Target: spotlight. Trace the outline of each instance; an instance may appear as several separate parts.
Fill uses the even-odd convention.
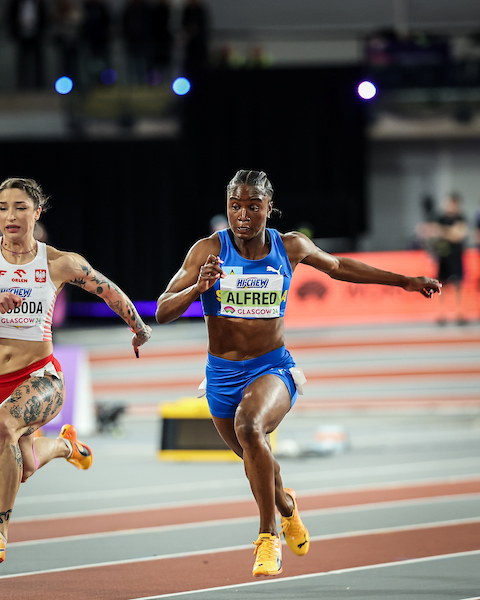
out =
[[[175,94],[179,95],[183,95],[187,94],[190,90],[191,88],[191,84],[189,80],[187,78],[183,77],[177,77],[179,78],[175,79],[172,85],[172,88]]]
[[[376,94],[377,90],[375,86],[372,82],[368,81],[364,81],[359,84],[357,91],[360,97],[365,100],[369,100],[373,98]]]
[[[55,85],[55,90],[60,94],[65,95],[71,92],[73,88],[73,82],[71,78],[67,76],[62,76],[56,80]]]

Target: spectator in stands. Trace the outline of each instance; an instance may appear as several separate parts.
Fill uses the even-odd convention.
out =
[[[208,34],[209,14],[206,5],[200,0],[187,0],[184,6],[182,14],[182,31],[185,51],[184,62],[185,75],[189,77],[193,78],[201,74],[208,65]]]
[[[40,89],[43,85],[43,38],[48,22],[46,7],[43,0],[11,0],[7,13],[7,23],[10,33],[16,42],[17,60],[17,89]]]
[[[271,67],[273,63],[273,57],[261,46],[257,45],[252,48],[248,57],[246,61],[246,67],[252,69],[262,69]]]
[[[59,64],[59,74],[70,76],[77,84],[77,77],[79,70],[79,47],[83,15],[82,8],[76,0],[56,0],[54,16],[54,29],[55,33],[54,38],[58,48]]]
[[[146,82],[148,67],[148,59],[151,29],[151,9],[145,0],[127,0],[122,16],[122,30],[127,61],[127,71],[129,83],[136,84],[143,84]]]
[[[173,37],[171,31],[171,8],[169,0],[159,0],[152,6],[151,25],[152,49],[152,65],[153,69],[157,70],[164,75],[166,71],[170,68],[172,57],[172,53]]]
[[[452,193],[445,199],[443,210],[438,219],[438,236],[435,248],[438,259],[438,280],[444,285],[444,294],[440,296],[442,309],[438,322],[441,326],[446,323],[446,301],[449,295],[449,290],[453,288],[455,295],[455,301],[457,313],[457,322],[460,326],[466,323],[462,310],[462,284],[464,276],[463,261],[464,245],[468,235],[468,226],[465,218],[461,211],[461,199],[458,193]]]
[[[422,198],[421,203],[422,220],[416,225],[414,237],[412,241],[412,249],[425,249],[432,257],[435,261],[437,258],[436,251],[436,247],[438,239],[438,215],[436,214],[435,203],[432,197],[427,195]]]
[[[110,56],[109,47],[110,38],[111,18],[110,10],[103,0],[86,0],[84,4],[83,35],[85,43],[87,79],[89,83],[93,82],[98,84],[102,72],[109,67]]]
[[[227,43],[221,46],[214,56],[213,60],[213,64],[216,69],[221,70],[239,69],[245,67],[245,57],[235,50],[231,44]]]

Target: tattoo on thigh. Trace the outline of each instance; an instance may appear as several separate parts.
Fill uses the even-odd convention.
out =
[[[38,420],[40,416],[42,405],[40,398],[36,396],[33,396],[27,400],[25,404],[24,417],[25,424],[30,424]]]
[[[16,402],[20,401],[22,399],[23,393],[20,389],[16,388],[14,391],[11,395],[11,399]]]
[[[15,445],[11,445],[14,455],[15,459],[19,468],[19,469],[23,469],[23,460],[21,451],[19,445]]]
[[[48,420],[49,415],[55,414],[58,408],[62,405],[63,401],[63,383],[61,379],[51,380],[45,377],[48,381],[48,385],[47,383],[45,389],[49,392],[45,394],[45,398],[46,406],[45,405],[41,421],[44,423]]]
[[[12,511],[12,509],[10,509],[4,512],[0,512],[0,524],[2,524],[9,521]]]
[[[5,400],[2,406],[9,411],[11,415],[15,418],[22,418],[22,407],[18,404],[22,397],[22,393],[17,389],[12,393],[10,397]]]
[[[15,418],[21,418],[22,414],[22,409],[16,402],[16,400],[11,399],[5,401],[5,405],[9,405],[4,407],[9,410],[9,411],[11,415]]]
[[[59,408],[63,405],[64,400],[63,389],[63,384],[60,389],[55,392],[54,397],[54,405],[53,410],[55,414]]]
[[[36,429],[35,427],[29,427],[26,431],[22,436],[23,437],[25,437],[32,434]]]
[[[53,384],[52,380],[48,377],[39,377],[33,379],[31,383],[33,389],[37,391],[41,395],[45,401],[49,400],[52,394],[53,390]]]
[[[47,422],[50,416],[56,413],[63,403],[63,391],[64,385],[61,379],[52,379],[48,377],[33,378],[30,384],[25,383],[15,390],[8,399],[5,400],[2,407],[8,410],[12,416],[18,419],[24,419],[26,426],[36,422],[43,423]],[[28,397],[34,390],[38,394]]]

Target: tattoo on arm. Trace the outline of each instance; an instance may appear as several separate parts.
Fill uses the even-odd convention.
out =
[[[142,329],[136,334],[140,342],[142,342],[142,344],[146,342],[150,339],[151,335],[149,331],[145,329]]]
[[[94,274],[91,279],[97,284],[96,294],[100,295],[106,290],[112,290],[118,294],[123,297],[124,295],[120,288],[113,282],[101,274],[97,274],[102,277],[99,277]]]
[[[86,261],[80,264],[81,270],[85,273],[83,277],[76,277],[69,282],[101,297],[105,294],[110,291],[114,292],[116,297],[112,298],[111,297],[103,298],[111,309],[116,313],[133,329],[142,329],[144,325],[134,305],[119,287],[112,281],[99,272],[94,270]],[[94,284],[94,287],[88,284]]]
[[[77,276],[67,282],[80,287],[84,289],[87,284],[87,279],[90,275],[93,269],[86,261],[82,263],[81,262],[80,266],[85,276],[81,277]]]
[[[83,279],[76,278],[72,280],[71,279],[70,283],[78,286],[84,288],[86,284],[86,281]]]
[[[116,284],[99,273],[100,277],[93,275],[92,279],[97,283],[97,294],[100,295],[106,290],[112,290],[119,296],[113,300],[106,300],[109,307],[115,312],[127,323],[133,328],[141,328],[143,324],[134,305]]]

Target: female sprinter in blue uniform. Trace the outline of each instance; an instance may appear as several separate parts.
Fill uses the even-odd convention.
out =
[[[64,402],[64,380],[61,366],[53,355],[51,324],[56,296],[67,282],[102,298],[134,331],[132,342],[135,351],[150,338],[151,328],[143,323],[132,302],[115,284],[93,269],[85,259],[77,254],[60,251],[34,239],[34,226],[45,207],[47,199],[39,185],[33,179],[11,178],[0,184],[0,229],[3,235],[0,239],[0,563],[5,560],[8,527],[19,485],[52,459],[63,457],[80,469],[89,469],[92,463],[92,454],[89,447],[78,441],[75,426],[64,425],[57,439],[41,437],[34,440],[34,432],[58,414]]]
[[[282,571],[281,546],[275,519],[275,506],[281,514],[282,530],[289,548],[297,555],[305,555],[309,548],[309,534],[299,516],[295,493],[291,488],[283,488],[279,466],[271,451],[269,436],[281,422],[294,403],[302,376],[285,346],[283,317],[293,270],[300,263],[307,264],[335,279],[352,282],[392,285],[430,297],[441,289],[439,282],[425,277],[409,277],[380,270],[349,258],[336,257],[322,251],[306,236],[297,232],[282,234],[266,227],[273,210],[273,189],[264,172],[242,170],[237,172],[227,187],[227,212],[229,227],[195,243],[188,253],[182,266],[158,300],[156,319],[161,324],[175,320],[182,315],[191,303],[201,297],[208,333],[208,358],[206,372],[206,393],[212,418],[219,433],[230,448],[244,460],[246,474],[259,509],[260,519],[259,536],[256,543],[253,576],[276,575]]]

